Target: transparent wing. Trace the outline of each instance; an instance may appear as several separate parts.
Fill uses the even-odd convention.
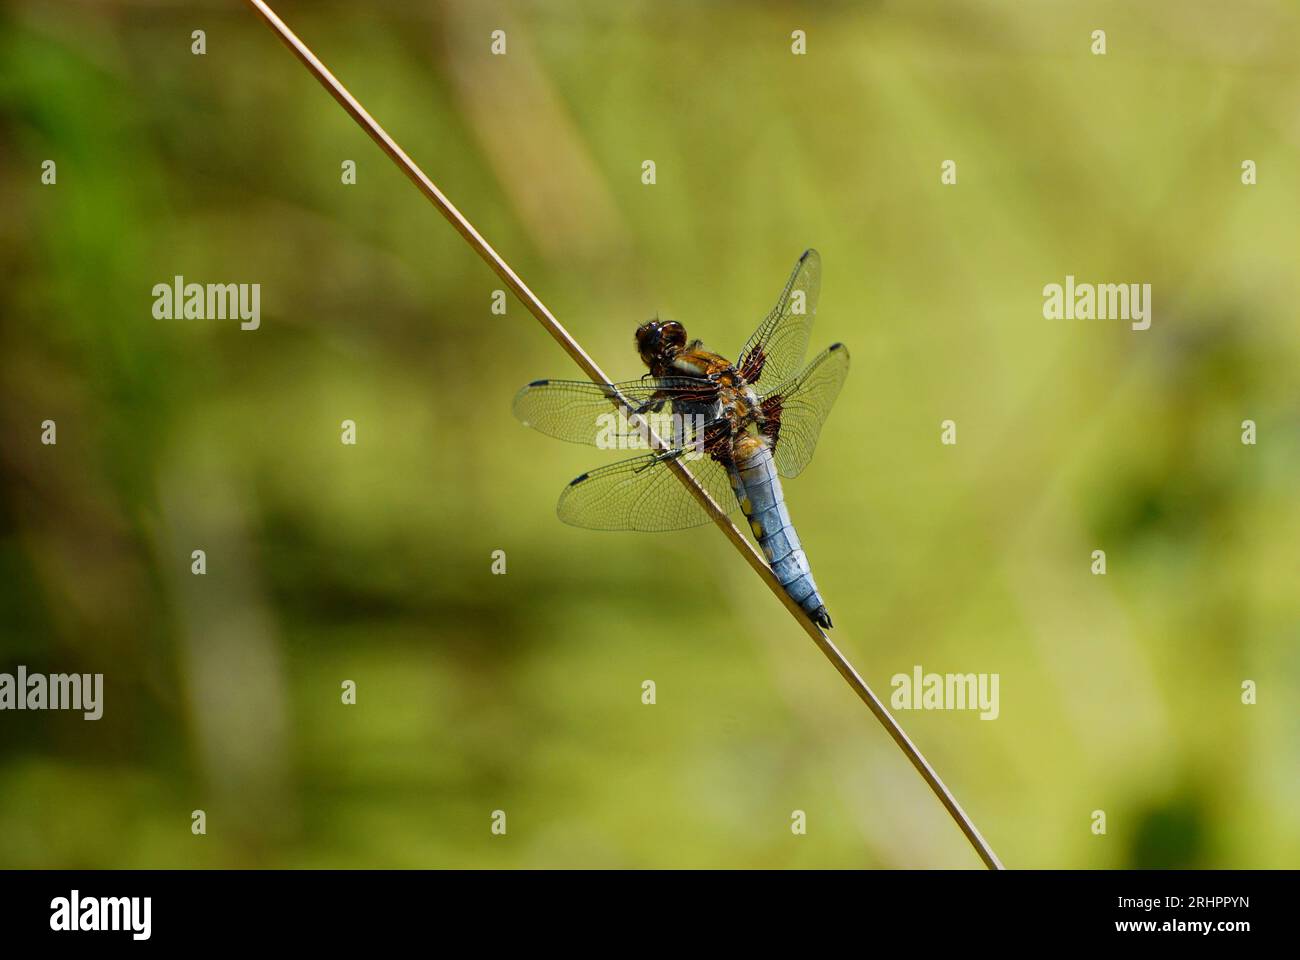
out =
[[[761,402],[764,415],[768,420],[763,431],[774,444],[774,458],[778,472],[784,477],[795,477],[806,467],[814,452],[822,425],[842,387],[849,369],[849,354],[845,345],[836,343],[818,355],[797,378],[765,395]]]
[[[539,380],[528,384],[516,395],[513,406],[515,416],[525,425],[562,440],[611,448],[649,448],[645,438],[616,403],[614,390],[618,392],[649,420],[658,435],[676,445],[683,445],[698,436],[707,418],[703,412],[716,405],[717,387],[707,380],[683,377],[638,380],[609,385],[602,385],[587,381]]]
[[[821,261],[816,249],[806,250],[796,265],[776,305],[746,343],[741,353],[737,369],[750,384],[778,385],[795,376],[801,365],[807,348],[819,294],[821,274]]]
[[[590,529],[656,532],[684,529],[709,522],[710,516],[658,454],[648,454],[587,472],[574,480],[562,492],[557,508],[558,518],[571,525]],[[696,460],[683,459],[684,464],[726,513],[734,511],[738,505],[730,486],[726,468],[721,461],[706,455]]]

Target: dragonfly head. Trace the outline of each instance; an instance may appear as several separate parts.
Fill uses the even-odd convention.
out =
[[[655,376],[664,375],[673,358],[686,345],[686,331],[679,322],[654,319],[638,327],[635,336],[636,345],[641,358]]]

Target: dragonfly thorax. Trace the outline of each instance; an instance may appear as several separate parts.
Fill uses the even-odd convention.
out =
[[[733,382],[719,384],[719,414],[728,420],[733,436],[747,431],[751,426],[761,429],[763,418],[762,407],[755,390],[737,376]]]

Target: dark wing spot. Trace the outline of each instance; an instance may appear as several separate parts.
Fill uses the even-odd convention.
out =
[[[570,482],[569,486],[575,485],[587,479],[589,475],[589,472],[580,475]]]
[[[781,395],[777,394],[767,398],[761,402],[761,408],[764,419],[760,432],[769,439],[774,448],[779,440],[783,407]]]
[[[546,379],[540,379],[531,382],[526,385],[529,387],[534,387],[546,385],[550,382]]]
[[[742,358],[741,366],[738,372],[743,381],[747,383],[755,383],[761,375],[766,361],[766,354],[759,346],[755,346],[751,354],[746,357]]]
[[[846,347],[842,342],[837,342],[833,344],[827,349],[833,351],[843,349]]]

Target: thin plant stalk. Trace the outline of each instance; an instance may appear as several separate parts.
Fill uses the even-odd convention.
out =
[[[246,0],[297,58],[481,257],[592,381],[607,388],[613,383],[530,288],[445,195],[316,56],[263,0]],[[677,458],[665,460],[665,464],[689,490],[732,544],[799,624],[890,735],[940,801],[989,869],[1003,869],[1003,865],[946,785],[870,687],[822,629],[785,592],[765,559]],[[652,447],[664,452],[669,447],[642,421]],[[626,400],[611,389],[611,401],[635,416]]]

